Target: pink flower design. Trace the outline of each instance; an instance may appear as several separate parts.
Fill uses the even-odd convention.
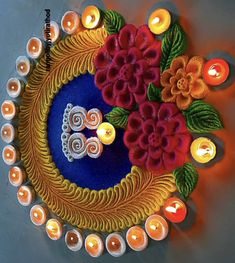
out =
[[[187,128],[185,118],[175,104],[171,103],[159,103],[146,101],[139,106],[139,110],[131,113],[128,119],[128,124],[127,129],[124,135],[124,142],[129,150],[129,158],[133,165],[144,167],[148,170],[156,172],[156,174],[161,174],[167,172],[171,172],[176,168],[183,165],[185,162],[186,156],[189,151],[191,140],[191,136]]]
[[[134,25],[126,25],[120,30],[119,34],[115,34],[107,37],[105,44],[99,51],[95,59],[95,64],[97,71],[95,77],[95,83],[102,92],[103,99],[108,104],[112,106],[118,106],[127,109],[133,109],[136,103],[141,103],[145,101],[147,94],[147,88],[150,83],[154,83],[156,86],[160,86],[160,71],[161,47],[161,42],[155,39],[154,35],[150,31],[146,24],[137,29]]]

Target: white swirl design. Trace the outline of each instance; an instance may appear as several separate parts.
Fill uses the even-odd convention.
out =
[[[96,137],[91,137],[87,139],[86,143],[86,147],[87,155],[92,158],[97,158],[102,154],[103,150],[103,146],[99,139]]]
[[[85,108],[78,106],[74,106],[70,111],[68,115],[68,122],[70,126],[73,131],[80,131],[84,129],[85,127],[84,121],[85,121],[87,114],[87,112]]]
[[[75,159],[80,159],[87,155],[86,146],[86,137],[81,133],[75,133],[71,135],[68,140],[68,149],[69,155],[70,155]]]
[[[101,111],[99,109],[95,108],[89,110],[86,116],[85,123],[84,123],[87,128],[91,130],[97,129],[98,127],[102,122],[103,117]]]

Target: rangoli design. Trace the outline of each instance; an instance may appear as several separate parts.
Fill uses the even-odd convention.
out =
[[[38,59],[33,69],[28,58],[24,56],[17,59],[16,65],[19,76],[28,76],[24,90],[22,80],[12,77],[7,83],[7,93],[13,98],[23,95],[19,106],[12,100],[4,101],[1,108],[2,114],[6,120],[19,119],[18,131],[19,149],[13,143],[17,134],[16,128],[10,122],[3,125],[1,131],[2,139],[8,144],[4,147],[2,155],[5,163],[12,166],[9,172],[9,179],[12,185],[19,187],[17,195],[18,201],[25,206],[31,205],[36,193],[43,203],[32,206],[30,213],[31,220],[36,226],[46,224],[46,233],[53,241],[63,237],[63,223],[68,223],[72,226],[65,234],[65,241],[68,248],[73,251],[79,251],[83,246],[92,257],[100,257],[105,247],[112,256],[118,257],[125,253],[127,243],[134,251],[141,251],[147,247],[149,237],[158,241],[162,240],[168,235],[168,223],[179,223],[186,219],[187,209],[185,202],[197,185],[199,175],[192,162],[207,163],[216,157],[216,145],[210,138],[200,136],[223,128],[222,120],[214,107],[203,100],[212,91],[209,87],[219,85],[227,80],[229,73],[228,63],[220,58],[208,60],[200,56],[187,57],[186,48],[186,34],[178,21],[172,22],[170,12],[162,8],[155,10],[149,17],[148,24],[139,27],[126,23],[124,18],[114,10],[103,11],[95,6],[87,6],[81,16],[73,11],[66,12],[61,21],[62,30],[68,35],[64,38],[59,40],[59,25],[52,20],[50,24],[50,40],[53,45],[49,54],[52,62],[48,71],[48,53],[43,54],[42,41],[35,37],[30,39],[27,45],[27,53],[30,58]],[[82,229],[100,232],[87,235],[83,242]],[[125,238],[118,232],[127,229]],[[49,219],[48,210],[54,215]],[[182,200],[175,193],[180,193]],[[144,228],[139,225],[145,222]]]

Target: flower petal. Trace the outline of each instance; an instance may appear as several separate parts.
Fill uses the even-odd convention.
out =
[[[107,74],[107,78],[110,82],[114,82],[116,79],[117,81],[119,70],[118,66],[114,64],[112,64],[109,68]]]
[[[161,85],[164,87],[170,87],[171,85],[170,81],[172,77],[172,74],[170,69],[166,70],[162,73],[161,78]]]
[[[135,103],[133,95],[130,92],[129,94],[128,88],[126,88],[126,92],[118,95],[116,99],[116,105],[123,108],[130,110],[134,107]]]
[[[144,86],[143,82],[141,77],[137,76],[135,76],[129,81],[128,85],[129,89],[130,92],[135,93],[139,93],[137,92],[142,93],[138,91],[142,91],[142,86]]]
[[[163,162],[162,164],[162,159],[160,158],[156,159],[152,158],[149,156],[147,160],[146,165],[147,170],[151,171],[155,171],[159,174],[160,174],[164,171]]]
[[[134,131],[126,131],[123,138],[124,143],[127,148],[131,148],[137,145],[139,138],[138,133],[137,133]]]
[[[120,49],[120,47],[118,41],[118,36],[115,34],[108,36],[106,40],[105,44],[107,51],[110,55],[111,56],[113,57]]]
[[[163,105],[162,103],[158,112],[158,119],[161,120],[168,120],[168,119],[173,117],[174,116],[179,113],[179,109],[177,108],[175,104],[171,103],[163,103]]]
[[[104,100],[108,105],[115,106],[115,98],[113,93],[113,89],[112,85],[105,85],[107,86],[103,87],[102,91],[102,95]]]
[[[150,119],[147,119],[149,120],[144,121],[142,125],[142,129],[144,133],[144,134],[148,135],[155,132],[155,124],[154,120]]]
[[[190,93],[193,98],[197,99],[201,99],[205,97],[209,92],[209,89],[206,83],[201,79],[197,79],[197,80],[191,82],[190,85]]]
[[[128,54],[126,50],[122,50],[120,51],[114,56],[113,61],[117,66],[121,67],[126,63],[126,59],[127,55]]]
[[[137,91],[133,94],[136,102],[139,104],[144,103],[142,102],[146,101],[147,95],[147,86],[146,84],[142,84]]]
[[[95,58],[94,62],[96,69],[99,69],[107,67],[110,63],[111,63],[112,59],[108,52],[107,53],[106,47],[105,49],[104,47],[100,49],[97,54]]]
[[[159,41],[154,41],[151,46],[144,51],[143,55],[144,57],[147,61],[149,65],[154,67],[158,67],[160,66],[161,54],[162,54],[161,49],[161,42]]]
[[[137,34],[135,40],[135,45],[138,49],[143,50],[147,48],[150,44],[154,42],[155,38],[154,36],[149,29],[147,25],[143,25],[138,29]]]
[[[150,146],[149,149],[149,155],[152,157],[150,158],[157,159],[161,158],[163,152],[161,148],[162,147],[154,147]]]
[[[139,138],[138,143],[141,148],[145,150],[147,150],[149,146],[148,141],[148,135],[146,134],[141,134]]]
[[[157,86],[160,86],[160,68],[158,67],[153,67],[149,68],[144,74],[143,77],[144,77],[144,81],[147,85],[151,83],[152,83]]]
[[[129,152],[129,158],[132,164],[138,166],[143,167],[145,164],[148,154],[147,152],[139,147],[134,147],[136,148],[131,148]]]
[[[185,70],[186,68],[186,66],[188,62],[188,56],[187,56],[183,55],[185,56],[180,56],[174,59],[171,64],[170,68],[172,75],[176,74],[176,72],[180,69],[181,69]]]
[[[186,67],[186,73],[193,73],[195,77],[199,77],[202,76],[202,72],[204,61],[205,60],[201,57],[199,56],[195,56],[191,58],[188,63]]]
[[[176,137],[178,141],[177,150],[180,151],[180,152],[185,154],[189,152],[191,143],[192,142],[192,138],[190,134],[186,133],[184,134],[182,134],[176,135]]]
[[[128,123],[127,130],[135,130],[133,131],[137,130],[138,131],[142,129],[143,120],[142,119],[139,113],[140,112],[134,111],[136,112],[132,112],[129,116],[128,119]]]
[[[118,38],[120,47],[123,49],[127,49],[126,50],[135,45],[135,39],[137,30],[135,26],[130,24],[129,24],[125,26],[120,30]]]
[[[153,120],[157,117],[157,113],[160,106],[159,103],[155,102],[151,102],[147,101],[143,103],[139,106],[139,111],[142,118],[145,119],[153,119]]]
[[[126,63],[133,64],[142,58],[142,52],[138,49],[135,47],[133,47],[129,49],[128,54],[126,58]]]
[[[177,107],[182,110],[183,110],[187,109],[191,104],[192,102],[193,101],[191,96],[189,95],[190,96],[185,96],[182,94],[178,95],[177,94],[176,101]]]
[[[176,147],[178,142],[177,138],[173,135],[166,135],[168,136],[163,136],[162,139],[161,143],[162,149],[166,152],[170,153],[170,152],[174,151],[175,147]]]
[[[175,95],[181,94],[182,93],[180,89],[179,89],[177,85],[173,85],[171,89],[171,93]]]
[[[176,98],[176,95],[172,94],[171,89],[171,87],[167,87],[163,88],[161,95],[162,95],[162,100],[165,102],[175,102]]]
[[[164,152],[163,155],[163,162],[165,167],[167,171],[172,171],[178,167],[182,166],[184,164],[185,160],[185,154],[183,154],[175,150],[173,152],[169,153]]]
[[[101,89],[105,86],[110,82],[108,78],[107,77],[107,69],[100,69],[102,70],[98,70],[95,75],[95,85],[100,89]]]
[[[119,94],[123,94],[127,92],[128,86],[128,84],[122,80],[116,80],[113,86],[113,90],[114,96],[118,96]]]
[[[137,75],[143,75],[144,73],[148,68],[149,67],[147,62],[143,59],[142,59],[138,61],[134,64],[134,73]]]

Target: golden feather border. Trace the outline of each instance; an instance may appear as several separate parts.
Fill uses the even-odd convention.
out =
[[[158,177],[148,172],[136,167],[132,167],[131,172],[117,185],[112,188],[98,191],[82,188],[64,178],[60,173],[52,159],[47,138],[47,119],[53,99],[62,86],[76,77],[87,72],[91,74],[95,74],[95,67],[93,61],[97,52],[103,45],[107,36],[107,32],[102,28],[81,32],[73,36],[69,36],[55,45],[51,51],[52,66],[50,72],[46,72],[46,62],[44,56],[37,64],[29,78],[23,96],[19,116],[19,135],[21,156],[28,176],[36,192],[53,212],[62,219],[79,228],[92,230],[109,232],[122,230],[135,224],[138,224],[150,215],[159,210],[171,193],[176,190],[174,176],[170,174]]]

